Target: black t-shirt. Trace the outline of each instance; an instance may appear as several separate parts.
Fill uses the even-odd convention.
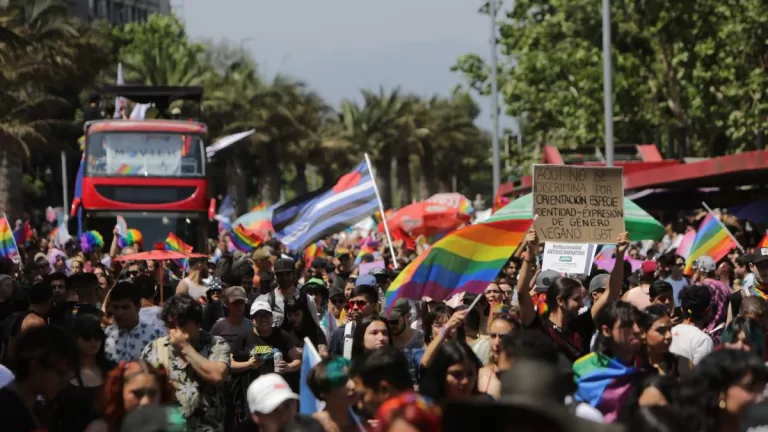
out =
[[[240,361],[244,361],[249,357],[260,357],[263,361],[262,365],[257,369],[248,371],[248,381],[251,382],[263,374],[274,373],[274,353],[275,349],[279,350],[282,354],[283,360],[287,363],[291,361],[288,354],[291,349],[297,347],[298,341],[292,334],[276,328],[271,332],[269,336],[259,336],[255,332],[251,332],[246,339],[245,345],[246,347],[244,355],[241,353],[236,360]],[[293,376],[299,373],[288,373],[283,375],[286,380],[294,391],[298,393],[298,378]]]
[[[33,414],[29,411],[16,391],[9,386],[0,389],[0,423],[4,432],[26,432],[38,429],[37,422]]]
[[[590,310],[588,310],[569,323],[566,329],[562,329],[556,326],[546,317],[537,317],[531,324],[529,328],[542,331],[554,341],[559,350],[569,361],[573,362],[582,356],[590,352],[590,344],[591,338],[596,329]]]
[[[5,302],[0,303],[0,322],[4,321],[4,320],[14,312],[14,309],[11,301],[10,300]]]

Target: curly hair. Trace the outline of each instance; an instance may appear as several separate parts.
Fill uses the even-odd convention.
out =
[[[124,386],[131,378],[144,373],[154,376],[158,383],[160,390],[160,402],[163,406],[176,403],[175,390],[169,380],[168,374],[164,367],[155,368],[144,360],[126,362],[122,361],[113,369],[109,373],[104,383],[103,404],[104,402],[104,416],[109,426],[110,431],[118,431],[123,420],[126,415],[125,404],[123,398],[123,390]]]
[[[440,407],[428,398],[413,392],[406,392],[385,402],[377,411],[376,418],[380,423],[375,431],[387,431],[396,421],[401,419],[419,431],[430,432],[436,432],[442,430],[441,420],[442,414]]]
[[[720,394],[727,391],[729,387],[736,385],[746,376],[751,375],[754,383],[764,383],[768,381],[768,374],[762,360],[755,353],[733,350],[719,350],[710,354],[703,359],[682,382],[679,396],[676,407],[684,417],[686,424],[691,425],[690,430],[705,432],[716,432],[720,430],[720,421],[719,412]]]

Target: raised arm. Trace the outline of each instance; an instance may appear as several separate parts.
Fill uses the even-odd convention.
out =
[[[617,239],[617,245],[615,255],[615,263],[608,282],[605,293],[596,301],[591,309],[591,313],[593,318],[597,317],[601,310],[614,301],[620,298],[624,275],[624,256],[630,244],[630,240],[627,232],[622,232]]]
[[[211,349],[212,354],[217,357],[213,359],[207,358],[200,354],[189,342],[188,335],[179,329],[169,329],[169,338],[172,344],[177,351],[192,367],[200,376],[205,381],[212,384],[218,384],[223,382],[227,377],[229,369],[230,352],[229,345],[225,342],[215,344]]]
[[[522,245],[517,249],[520,250],[525,247],[526,251],[523,255],[524,259],[519,273],[517,287],[519,308],[520,308],[521,321],[524,326],[529,325],[535,318],[536,314],[533,300],[530,294],[530,283],[534,273],[533,265],[535,257],[538,252],[538,238],[536,234],[535,229],[531,228],[526,234]]]

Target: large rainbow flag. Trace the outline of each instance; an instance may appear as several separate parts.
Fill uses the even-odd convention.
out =
[[[610,358],[603,354],[593,352],[577,360],[573,365],[574,379],[577,385],[577,390],[574,395],[575,400],[585,402],[598,409],[605,416],[606,423],[615,421],[621,408],[627,403],[632,391],[632,380],[639,370],[624,365],[614,358]]]
[[[442,301],[459,292],[482,293],[497,276],[501,269],[518,246],[533,222],[529,219],[507,220],[472,225],[449,234],[436,243],[405,268],[390,286],[385,295],[387,311],[400,298],[419,300],[424,296],[428,296],[436,301]]]
[[[262,237],[246,229],[242,224],[238,224],[234,229],[229,232],[229,237],[236,249],[240,250],[242,252],[249,252],[257,248],[263,241]]]
[[[0,219],[0,256],[11,258],[19,254],[19,251],[9,222],[4,213]]]
[[[738,246],[728,231],[716,218],[712,213],[709,213],[701,223],[697,232],[686,261],[685,274],[691,274],[694,261],[698,258],[706,255],[712,257],[715,262],[719,261],[731,250]]]

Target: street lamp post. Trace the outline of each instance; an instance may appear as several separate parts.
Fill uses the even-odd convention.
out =
[[[612,100],[612,77],[611,46],[611,29],[610,6],[609,0],[602,0],[603,49],[604,99],[604,125],[605,131],[604,135],[605,143],[605,160],[606,166],[613,166],[614,160],[613,125]]]
[[[497,75],[496,20],[495,22],[496,8],[496,0],[488,0],[491,30],[491,36],[490,40],[491,50],[491,100],[492,130],[492,141],[493,163],[492,171],[493,187],[493,194],[495,198],[498,194],[500,183],[500,160],[499,137],[498,91]]]

